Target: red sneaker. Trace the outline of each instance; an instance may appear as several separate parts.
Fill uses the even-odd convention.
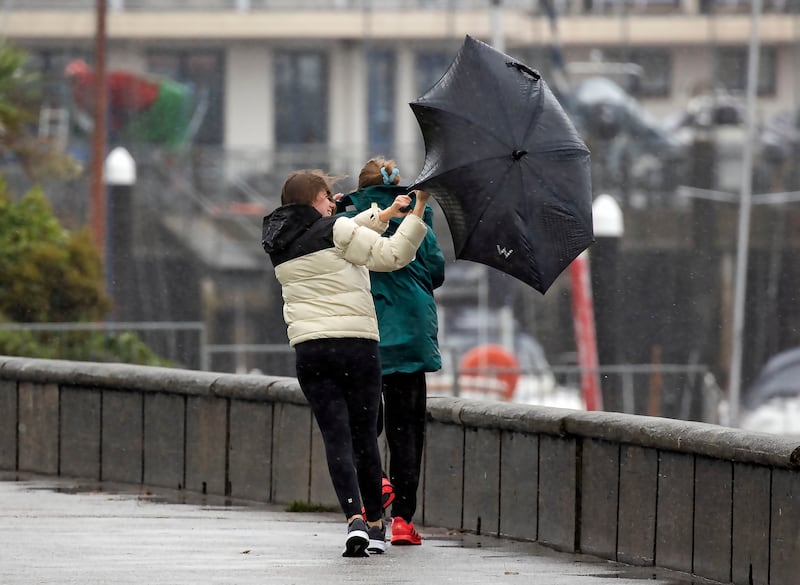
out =
[[[413,522],[406,522],[402,517],[394,517],[392,521],[391,532],[391,541],[392,545],[422,545],[422,538],[415,528]]]
[[[382,477],[382,506],[385,511],[392,503],[395,499],[395,493],[392,485],[390,481],[387,477]]]

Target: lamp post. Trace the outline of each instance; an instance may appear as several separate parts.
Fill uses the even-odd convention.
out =
[[[603,410],[604,406],[600,383],[597,335],[594,305],[592,271],[589,262],[589,251],[586,250],[573,260],[568,269],[570,277],[572,313],[579,367],[581,372],[581,392],[587,410]],[[616,201],[609,195],[600,195],[593,204],[593,229],[598,242],[592,248],[592,255],[596,246],[604,239],[611,238],[616,242],[622,234],[622,213]]]
[[[107,92],[105,58],[106,34],[106,0],[96,0],[96,20],[94,70],[94,115],[91,148],[89,220],[95,243],[101,255],[104,254],[106,230],[105,222],[106,218],[105,188],[103,182],[103,162],[105,155],[107,126],[106,122],[107,112]]]
[[[762,0],[752,0],[751,26],[748,59],[746,126],[746,135],[743,156],[737,244],[737,248],[732,333],[732,344],[730,365],[729,388],[730,426],[738,426],[739,422],[742,350],[744,330],[744,316],[746,289],[746,277],[748,262],[752,188],[753,146],[755,131],[755,125],[760,43],[759,28]]]
[[[622,210],[616,199],[608,194],[599,194],[592,204],[593,218],[593,227],[596,241],[591,248],[590,256],[592,293],[596,309],[595,315],[598,361],[600,365],[615,365],[619,363],[619,333],[618,310],[621,300],[617,278],[620,241],[624,233],[624,227]],[[604,408],[609,411],[625,411],[619,393],[613,392],[607,384],[602,388]]]
[[[492,44],[494,48],[501,52],[505,52],[505,35],[503,17],[503,0],[490,0],[491,5],[490,9]]]
[[[107,289],[113,301],[112,315],[115,321],[129,321],[131,316],[130,312],[133,305],[132,292],[134,288],[134,282],[130,277],[133,257],[132,218],[132,191],[136,181],[136,164],[129,152],[124,147],[116,147],[109,154],[105,161],[104,169],[105,181],[108,188],[108,244],[106,248],[106,279]]]

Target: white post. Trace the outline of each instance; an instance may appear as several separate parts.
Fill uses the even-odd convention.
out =
[[[729,386],[730,426],[739,426],[739,411],[741,376],[741,366],[744,324],[744,315],[746,291],[746,278],[748,259],[752,188],[753,144],[754,143],[760,43],[759,28],[763,0],[752,0],[751,26],[749,47],[746,108],[746,135],[744,144],[737,246],[737,261],[733,308],[732,345],[730,365]]]
[[[137,178],[135,161],[127,149],[118,146],[111,151],[104,162],[104,173],[105,183],[111,187],[132,187],[136,182]]]
[[[503,16],[503,0],[490,0],[491,4],[491,19],[492,41],[492,46],[499,51],[505,53],[505,38]]]
[[[621,238],[624,234],[624,228],[623,217],[621,208],[615,199],[611,195],[603,193],[597,196],[592,204],[593,220],[593,229],[595,237]]]
[[[108,189],[107,195],[106,248],[106,287],[113,301],[112,321],[128,321],[135,301],[135,285],[132,280],[131,273],[133,250],[132,192],[137,180],[136,163],[127,149],[118,146],[111,151],[104,161],[103,175]]]
[[[619,251],[624,231],[623,211],[615,198],[609,194],[603,193],[595,198],[592,205],[593,232],[597,242],[589,250],[590,279],[592,312],[594,316],[595,340],[598,367],[616,365],[620,362],[619,349],[621,337],[619,331],[622,326],[620,319],[620,301],[618,289]],[[632,413],[634,410],[624,410],[625,402],[624,378],[622,383],[611,376],[600,376],[598,369],[597,385],[603,398],[603,408],[614,411],[622,407],[624,412]]]

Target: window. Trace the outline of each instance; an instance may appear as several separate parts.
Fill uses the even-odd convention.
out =
[[[394,145],[394,129],[395,107],[394,103],[395,87],[395,55],[392,51],[385,49],[369,51],[367,55],[368,111],[368,136],[370,152],[390,156]]]
[[[446,71],[452,61],[454,55],[443,51],[438,51],[434,52],[422,52],[418,54],[416,60],[417,86],[418,94],[421,96],[435,85]]]
[[[160,76],[189,86],[193,92],[194,101],[189,130],[194,132],[193,142],[201,144],[220,145],[223,140],[223,119],[224,71],[222,54],[218,51],[198,51],[171,50],[165,51],[150,52],[147,57],[148,71]]]
[[[714,78],[717,84],[723,86],[731,92],[745,92],[747,87],[748,51],[747,47],[727,47],[717,49],[715,57],[715,73]],[[759,70],[757,91],[759,96],[775,95],[776,91],[776,65],[777,53],[775,47],[761,47],[759,63]]]
[[[752,0],[700,0],[699,7],[701,14],[726,13],[749,13],[752,8]],[[778,12],[795,13],[800,12],[800,4],[792,0],[763,0],[762,5],[764,12]]]
[[[323,144],[328,142],[328,65],[326,57],[322,52],[306,51],[277,51],[274,57],[275,106],[276,118],[275,122],[276,144],[283,145]]]
[[[670,51],[665,48],[635,48],[617,48],[604,51],[606,61],[632,63],[638,65],[642,68],[642,75],[634,85],[632,93],[638,97],[668,97],[671,91],[672,57]]]
[[[583,0],[583,7],[585,12],[604,13],[638,13],[651,11],[660,12],[672,11],[680,7],[680,0]]]

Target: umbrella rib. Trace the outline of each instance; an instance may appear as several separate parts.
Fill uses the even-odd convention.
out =
[[[436,176],[440,176],[462,170],[468,168],[476,162],[486,162],[496,160],[506,160],[510,157],[506,155],[498,155],[496,156],[480,157],[474,160],[467,161],[450,168],[437,170]],[[509,172],[510,172],[510,167],[503,176]]]
[[[530,91],[528,95],[533,95],[534,102],[531,108],[532,115],[522,136],[524,141],[525,137],[530,136],[532,130],[538,122],[544,110],[543,101],[544,103],[544,86],[540,83],[544,80],[540,77],[534,81],[541,84],[538,86],[539,91],[534,94]],[[507,117],[512,108],[506,108],[501,108],[506,120],[506,127],[511,129],[518,127]],[[493,77],[493,81],[495,90],[495,95],[501,96],[505,95],[500,86],[498,77]],[[511,67],[518,75],[523,75],[523,71],[517,67]],[[506,66],[516,64],[515,60],[511,59],[505,61]],[[514,143],[514,148],[520,147],[523,145]]]
[[[562,145],[557,148],[548,148],[536,150],[529,150],[528,154],[536,156],[536,155],[553,154],[558,153],[561,155],[558,160],[567,160],[571,157],[565,157],[563,153],[574,153],[574,158],[578,158],[583,157],[589,154],[589,152],[584,143],[574,142],[572,146],[566,146]]]
[[[511,120],[509,118],[509,114],[510,108],[505,107],[501,107],[500,109],[505,119],[505,127],[512,130],[515,126],[511,124]],[[498,77],[493,77],[494,95],[501,97],[505,95],[500,85]],[[515,148],[522,145],[512,144],[512,149],[517,149]]]
[[[430,103],[419,104],[429,109],[441,112],[447,114],[464,121],[467,126],[480,130],[479,134],[489,134],[498,142],[504,145],[508,146],[508,142],[490,128],[485,128],[477,124],[467,116],[459,112],[453,111],[443,107],[432,106]],[[509,145],[509,154],[512,149]],[[499,159],[504,157],[495,157]]]
[[[509,150],[508,156],[511,156],[515,147],[523,145],[521,144],[510,144],[506,137],[500,135],[492,128],[482,126],[461,111],[457,111],[448,107],[450,104],[444,103],[440,105],[430,102],[418,105],[432,111],[441,112],[461,121],[468,127],[476,129],[478,134],[489,135]],[[587,151],[585,144],[576,139],[570,146],[565,146],[562,142],[558,148],[545,148],[537,149],[528,147],[527,154],[538,154],[573,150],[585,154]],[[538,112],[532,117],[524,135],[529,136],[533,127],[537,124],[543,111],[543,107],[540,107],[544,98],[542,92],[536,97],[537,103],[533,109]],[[502,160],[507,155],[495,157]]]
[[[534,113],[530,120],[523,136],[530,136],[532,132],[539,120],[544,110],[543,101],[544,103],[544,96],[543,85],[539,86],[540,91],[535,96],[536,103],[532,109]],[[542,81],[540,77],[540,85]]]

